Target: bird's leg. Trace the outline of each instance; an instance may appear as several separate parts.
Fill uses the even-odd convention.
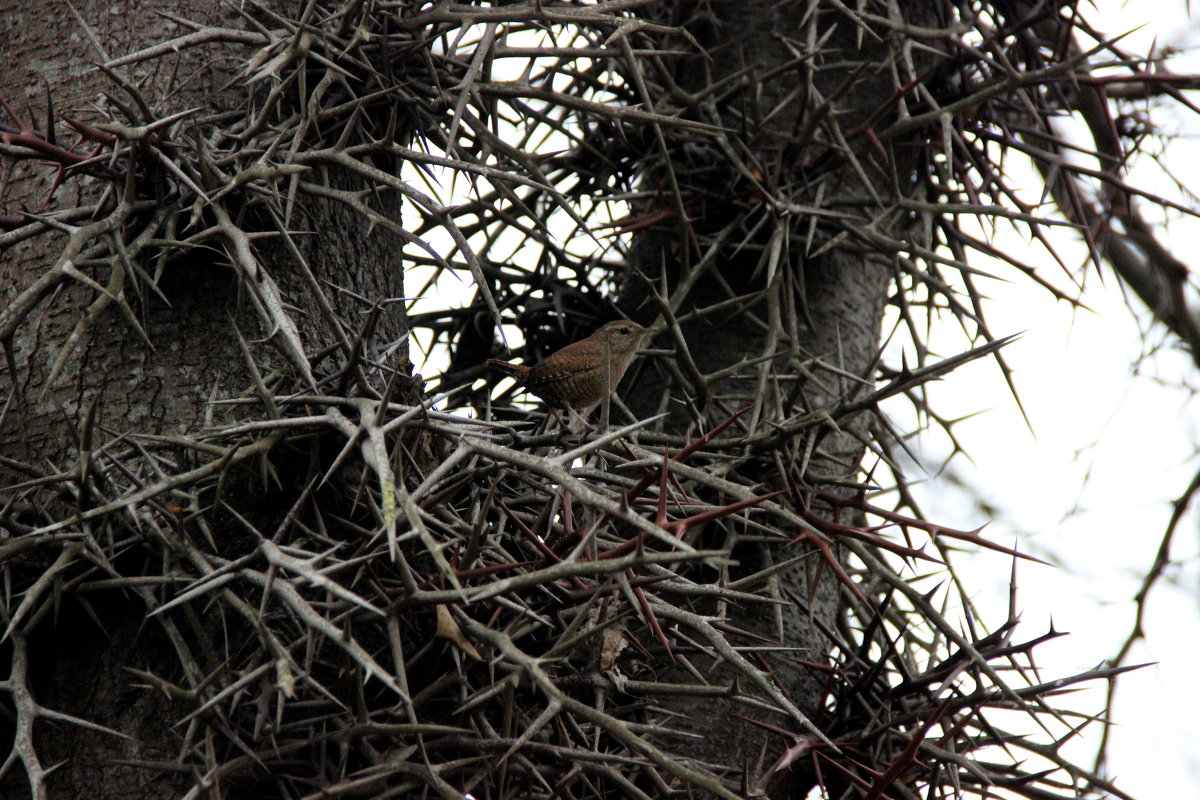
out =
[[[569,418],[570,422],[578,421],[581,427],[580,432],[592,432],[596,430],[586,419],[585,417],[578,412],[572,407],[568,406]]]

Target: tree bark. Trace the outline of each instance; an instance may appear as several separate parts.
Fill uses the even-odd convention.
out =
[[[671,140],[648,162],[644,182],[652,201],[637,209],[642,216],[669,218],[636,236],[623,303],[635,319],[650,320],[668,303],[682,330],[683,340],[665,342],[678,353],[674,368],[650,361],[623,396],[638,418],[666,412],[665,431],[695,436],[741,408],[752,407],[729,435],[750,435],[811,413],[829,410],[870,390],[874,378],[883,311],[893,270],[889,261],[846,234],[857,226],[876,226],[895,238],[903,238],[907,220],[889,208],[890,193],[912,185],[894,149],[880,155],[860,133],[895,94],[896,40],[863,34],[863,24],[832,4],[803,5],[756,0],[751,2],[676,5],[675,19],[697,40],[703,55],[679,60],[671,75],[678,89],[659,100],[667,107],[691,107],[700,119],[729,131],[719,146]],[[782,602],[771,614],[755,607],[724,605],[724,618],[748,645],[775,644],[758,661],[811,720],[822,720],[828,686],[823,664],[841,606],[840,583],[816,550],[795,542],[799,529],[769,541],[748,528],[734,547],[733,581],[806,552],[808,558],[776,575],[772,595]],[[665,706],[684,717],[670,722],[688,733],[674,744],[700,761],[744,769],[744,784],[773,798],[804,797],[815,777],[803,769],[772,770],[781,752],[796,742],[746,718],[815,742],[785,714],[767,714],[737,698],[684,698]],[[818,499],[833,483],[856,481],[870,420],[863,414],[760,451],[746,450],[735,468],[770,489],[796,487],[791,500],[836,523],[858,521]],[[719,657],[693,664],[713,683],[732,682],[735,672]],[[666,299],[651,300],[650,285]],[[856,490],[831,488],[844,497]]]
[[[87,178],[69,180],[51,191],[54,169],[39,161],[21,161],[4,186],[4,211],[43,214],[74,206],[96,206],[92,218],[74,217],[63,234],[32,236],[5,249],[0,268],[8,361],[0,370],[0,392],[7,401],[0,419],[0,474],[9,520],[35,527],[38,508],[21,509],[32,483],[76,467],[83,451],[112,454],[131,441],[153,452],[166,471],[189,468],[190,451],[164,446],[166,440],[262,413],[262,406],[214,403],[240,396],[260,400],[259,381],[297,374],[283,332],[267,323],[260,309],[265,300],[238,269],[253,268],[278,288],[278,301],[294,321],[306,357],[334,348],[342,357],[372,319],[364,340],[402,369],[407,363],[403,304],[387,301],[404,296],[399,239],[338,202],[302,195],[285,221],[245,206],[234,222],[237,228],[269,234],[248,243],[248,264],[237,266],[231,256],[241,244],[217,230],[170,260],[152,240],[181,239],[222,223],[213,210],[198,203],[190,230],[170,223],[179,201],[154,174],[164,167],[148,151],[161,140],[148,135],[133,178],[118,172],[136,159],[91,166]],[[169,713],[173,699],[136,677],[135,669],[186,686],[180,659],[196,670],[190,681],[221,670],[220,658],[197,643],[233,633],[193,614],[191,631],[164,617],[144,619],[163,598],[154,582],[140,590],[87,588],[105,577],[161,570],[160,558],[182,558],[176,547],[124,550],[118,563],[81,549],[74,537],[57,544],[50,538],[24,558],[24,574],[56,571],[71,577],[59,601],[36,603],[0,650],[0,664],[28,653],[28,684],[8,686],[10,697],[22,691],[44,709],[105,726],[110,734],[67,721],[34,720],[31,737],[44,768],[60,764],[45,780],[46,797],[177,798],[199,777],[174,765],[191,733]],[[227,4],[150,2],[137,5],[79,1],[78,15],[12,4],[3,12],[8,56],[15,68],[0,72],[0,97],[9,100],[19,119],[5,121],[13,131],[23,125],[67,148],[79,138],[61,122],[46,132],[47,107],[96,129],[110,111],[129,126],[145,125],[190,108],[198,111],[165,131],[202,151],[211,120],[250,104],[235,70],[254,52],[250,44],[221,43],[173,52],[112,70],[132,91],[93,66],[190,32],[177,18],[220,29],[244,26],[242,14]],[[294,500],[295,469],[288,463],[234,472],[217,495],[195,500],[227,506],[243,518],[211,533],[225,558],[246,551],[245,522],[271,531]],[[365,180],[330,168],[307,173],[304,178],[340,191],[362,190]],[[22,315],[16,303],[41,281],[70,267],[71,271]],[[63,519],[104,502],[85,494],[56,498]],[[16,764],[0,783],[0,795],[28,797],[26,776]],[[102,259],[104,246],[121,239],[130,263]],[[71,235],[84,244],[71,263],[60,256]],[[129,537],[154,537],[131,513]],[[381,200],[385,212],[398,220],[400,202],[393,196]],[[265,3],[266,11],[296,13],[292,3]],[[6,624],[20,605],[20,594],[6,603]],[[15,731],[4,722],[0,748],[11,742]],[[327,310],[316,299],[332,285]],[[133,480],[153,482],[154,474],[138,474]]]

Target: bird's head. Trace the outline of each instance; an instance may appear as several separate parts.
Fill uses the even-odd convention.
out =
[[[609,350],[618,353],[635,352],[645,336],[655,332],[654,328],[646,328],[629,320],[615,320],[604,325],[598,329],[595,335],[604,339]]]

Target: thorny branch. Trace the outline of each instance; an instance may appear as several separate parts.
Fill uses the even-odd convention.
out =
[[[825,97],[796,138],[868,175],[851,142],[880,143],[919,133],[912,165],[893,165],[895,182],[923,183],[925,200],[876,194],[831,202],[822,189],[773,183],[711,111],[731,86],[692,96],[671,81],[663,63],[696,51],[690,34],[637,12],[655,4],[635,1],[585,5],[518,2],[493,7],[415,3],[311,5],[300,20],[251,4],[243,30],[172,17],[187,33],[106,60],[102,72],[119,90],[87,119],[49,113],[44,128],[7,101],[1,130],[0,251],[61,236],[59,254],[33,279],[9,291],[0,315],[6,418],[23,399],[20,337],[73,287],[88,295],[46,378],[49,386],[70,375],[82,343],[112,313],[149,341],[139,306],[184,256],[202,249],[229,266],[280,361],[251,365],[252,386],[212,398],[238,420],[165,435],[80,428],[79,463],[63,467],[0,453],[0,555],[9,675],[0,685],[15,710],[14,740],[0,778],[21,764],[33,798],[45,798],[47,770],[37,754],[38,728],[49,721],[120,733],[37,705],[29,680],[30,639],[60,602],[127,591],[164,632],[179,661],[170,676],[139,669],[139,682],[171,697],[183,734],[170,769],[198,775],[188,798],[258,769],[277,774],[285,796],[440,793],[443,797],[761,795],[744,766],[679,760],[666,744],[677,731],[654,697],[727,696],[780,739],[767,774],[808,769],[818,782],[863,797],[959,796],[1076,797],[1119,789],[1067,760],[1058,746],[1092,723],[1054,705],[1057,695],[1087,681],[1115,679],[1116,667],[1045,682],[1036,677],[1035,641],[1014,643],[1017,610],[992,633],[945,611],[957,598],[916,567],[940,568],[938,533],[1011,552],[980,537],[881,507],[863,474],[823,475],[808,467],[810,454],[846,419],[872,414],[886,435],[869,444],[907,497],[881,401],[904,394],[929,417],[923,387],[977,356],[999,356],[1005,341],[986,326],[977,256],[996,257],[1064,299],[1074,298],[1041,270],[963,227],[964,217],[1005,221],[1053,251],[1045,227],[1073,226],[1195,353],[1200,333],[1184,302],[1191,278],[1140,218],[1134,202],[1155,201],[1120,177],[1128,155],[1111,122],[1110,97],[1164,93],[1181,101],[1195,80],[1151,71],[1110,44],[1061,46],[1090,32],[1073,7],[947,6],[945,27],[912,26],[897,15],[854,12],[865,37],[903,36],[948,56],[931,71],[897,60],[895,97],[865,124],[843,132]],[[769,348],[735,367],[772,392],[827,380],[852,386],[833,405],[765,420],[759,407],[704,420],[691,438],[662,432],[654,418],[582,436],[487,417],[508,395],[475,388],[502,325],[518,323],[532,352],[610,313],[613,276],[631,232],[662,220],[687,221],[690,205],[677,186],[644,187],[636,167],[654,147],[679,159],[715,151],[743,178],[746,207],[810,221],[805,253],[852,246],[891,261],[896,315],[917,353],[917,365],[848,375],[832,354],[800,354],[785,325],[773,330]],[[474,303],[411,314],[413,331],[453,350],[438,405],[396,398],[415,384],[334,310],[343,292],[305,269],[291,225],[308,200],[330,202],[400,237],[411,265],[426,268],[425,296],[450,274],[474,280]],[[807,562],[836,582],[846,610],[824,632],[831,650],[804,657],[829,694],[819,716],[804,714],[761,664],[774,643],[726,624],[725,607],[807,602],[778,588],[778,575]],[[161,107],[125,70],[203,48],[234,57],[243,106],[231,114]],[[679,329],[697,316],[722,317],[747,297],[684,313],[683,297],[715,274],[720,248],[692,241],[700,256],[670,294],[653,289],[674,350],[660,354],[704,407],[720,374],[703,373]],[[327,347],[312,348],[283,276],[259,252],[269,238],[291,248],[315,317],[332,331]],[[1045,174],[1057,211],[1026,198],[998,167],[994,148],[1027,155]],[[229,484],[255,482],[269,496],[288,473],[300,486],[266,527],[228,494]],[[1051,118],[1076,112],[1091,132],[1100,169],[1067,161]],[[736,539],[751,534],[794,556],[726,581]],[[936,360],[923,340],[927,324],[948,312],[979,346]],[[769,491],[738,468],[760,457],[798,465],[796,485]],[[879,517],[815,517],[810,505],[826,484],[856,490],[847,507]],[[849,207],[918,220],[910,241],[858,222]],[[1052,746],[999,727],[990,710],[1020,710],[1050,735]],[[16,169],[45,183],[40,205],[8,204]],[[101,187],[76,208],[58,201],[58,187],[91,180]],[[654,219],[625,217],[631,199],[657,201]],[[824,57],[818,24],[798,63]],[[405,200],[404,222],[380,202],[389,192]],[[452,201],[440,185],[468,184],[472,198]],[[714,663],[732,665],[735,680],[710,680]],[[689,671],[687,680],[661,677],[669,662]],[[355,178],[355,189],[330,181],[330,169]],[[130,567],[129,552],[154,554]]]

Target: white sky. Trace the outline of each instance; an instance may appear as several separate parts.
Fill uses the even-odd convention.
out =
[[[1199,464],[1196,457],[1197,401],[1187,391],[1158,383],[1153,376],[1171,381],[1190,372],[1180,353],[1161,353],[1143,366],[1144,375],[1132,375],[1143,338],[1117,291],[1101,286],[1086,299],[1100,313],[1071,315],[1027,284],[994,287],[990,321],[996,333],[1027,332],[1005,351],[1034,431],[1029,432],[995,366],[985,361],[960,370],[932,388],[933,405],[948,418],[983,412],[957,425],[956,433],[974,461],[957,458],[943,475],[913,490],[929,519],[967,530],[991,522],[984,535],[1060,565],[1052,568],[1026,562],[1017,565],[1022,624],[1016,639],[1023,642],[1053,627],[1072,635],[1037,648],[1037,661],[1047,679],[1086,670],[1115,654],[1134,623],[1133,597],[1151,563],[1171,512],[1171,502],[1185,490]],[[1195,690],[1200,655],[1196,515],[1185,518],[1175,538],[1175,557],[1187,566],[1172,568],[1151,595],[1146,640],[1135,649],[1128,663],[1159,661],[1159,665],[1121,678],[1109,772],[1120,777],[1118,785],[1137,798],[1200,798],[1200,701]],[[955,562],[985,622],[1002,622],[1007,609],[1011,561],[1003,555],[987,552],[959,557]],[[920,442],[933,469],[948,450],[933,434]],[[991,505],[990,515],[977,507],[948,476],[969,486]],[[1103,699],[1097,694],[1079,699],[1076,708],[1098,709]],[[1094,749],[1100,734],[1097,726],[1079,744]]]
[[[1083,671],[1116,654],[1134,624],[1134,596],[1153,560],[1173,507],[1199,468],[1200,400],[1185,385],[1200,385],[1200,374],[1133,299],[1134,317],[1110,269],[1101,283],[1093,270],[1083,300],[1094,312],[1070,310],[1027,281],[988,282],[989,323],[995,335],[1026,332],[1004,351],[1034,431],[1029,431],[994,364],[981,361],[955,373],[930,389],[934,407],[948,419],[984,411],[954,428],[973,460],[956,458],[941,479],[935,477],[915,491],[928,517],[951,527],[974,528],[989,519],[954,483],[966,483],[993,508],[985,535],[1060,564],[1056,569],[1023,562],[1018,577],[1022,642],[1053,627],[1072,634],[1037,649],[1044,679]],[[1108,772],[1123,790],[1138,798],[1200,799],[1200,538],[1194,511],[1183,519],[1174,538],[1173,563],[1150,597],[1145,638],[1126,663],[1159,663],[1120,679]],[[1098,12],[1084,6],[1084,14],[1109,35],[1147,25],[1121,42],[1129,52],[1143,52],[1155,35],[1159,46],[1195,44],[1195,22],[1188,22],[1182,1],[1101,4]],[[1008,604],[1009,558],[987,552],[957,560],[985,620],[1002,620]],[[1187,131],[1200,131],[1200,116],[1170,116],[1154,113],[1153,122],[1183,135],[1169,145],[1169,165],[1183,182],[1200,189],[1200,149]],[[1187,263],[1200,236],[1196,222],[1174,220],[1159,233],[1172,252]],[[1193,207],[1148,160],[1133,171],[1130,182]],[[920,441],[933,469],[949,451],[943,436],[930,435]],[[933,339],[945,356],[963,349],[948,326]],[[1103,685],[1080,699],[1077,707],[1099,709]],[[1175,72],[1200,71],[1200,61],[1193,54],[1173,66]],[[1078,743],[1088,752],[1101,738],[1097,726]],[[1059,250],[1073,266],[1082,258],[1079,247]],[[1006,247],[1036,249],[1009,236]]]

